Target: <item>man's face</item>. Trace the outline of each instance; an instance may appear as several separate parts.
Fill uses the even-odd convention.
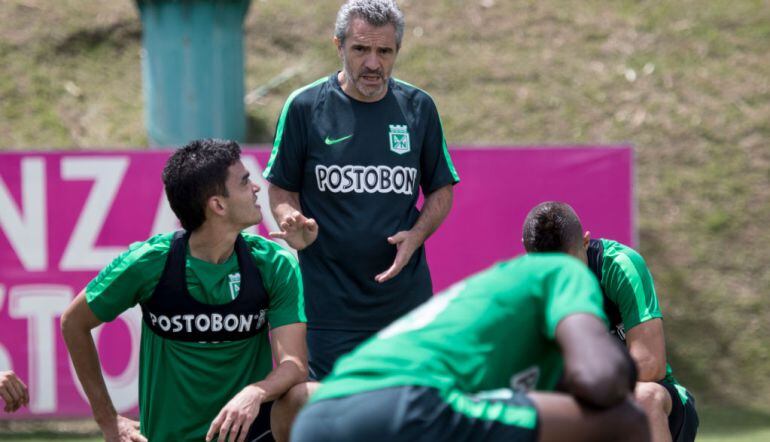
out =
[[[245,228],[255,225],[261,222],[262,218],[260,207],[257,203],[257,193],[260,189],[259,186],[252,181],[248,172],[240,160],[228,168],[228,176],[225,184],[229,195],[224,200],[226,203],[226,211],[225,216],[228,221],[235,225]]]
[[[376,101],[382,98],[387,91],[388,82],[397,56],[396,31],[394,25],[374,26],[359,18],[353,18],[350,23],[344,45],[340,45],[339,40],[335,39],[339,54],[343,62],[344,81],[341,86],[347,94],[361,101]]]

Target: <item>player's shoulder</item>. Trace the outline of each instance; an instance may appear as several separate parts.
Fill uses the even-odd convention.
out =
[[[133,275],[142,275],[153,274],[158,269],[163,269],[166,261],[172,240],[175,232],[169,232],[155,235],[144,241],[134,242],[122,253],[100,272],[96,279],[98,281],[104,278],[108,275],[112,275],[129,272]]]
[[[636,267],[646,267],[646,263],[642,255],[635,249],[629,246],[614,240],[602,238],[600,240],[604,249],[603,258],[607,262],[612,266],[624,265],[630,263]]]
[[[535,284],[556,277],[567,277],[575,274],[579,275],[588,274],[587,267],[577,259],[565,253],[552,253],[531,253],[518,256],[508,260],[497,263],[486,271],[487,278],[499,280],[514,280],[518,283],[526,280],[528,283]]]
[[[269,261],[269,262],[295,265],[297,261],[293,254],[276,242],[258,235],[245,232],[241,234],[247,245],[251,254],[259,261]]]
[[[411,101],[413,101],[419,104],[431,106],[435,106],[433,99],[427,92],[419,87],[400,79],[393,77],[393,93],[398,96],[401,96]]]
[[[136,263],[153,264],[161,260],[165,260],[173,241],[175,232],[165,232],[153,236],[144,241],[132,243],[127,250],[122,256],[123,259]]]
[[[542,270],[546,274],[563,268],[570,269],[583,269],[584,265],[576,258],[565,253],[555,252],[547,252],[543,253],[528,253],[522,256],[512,259],[510,262],[520,266]]]

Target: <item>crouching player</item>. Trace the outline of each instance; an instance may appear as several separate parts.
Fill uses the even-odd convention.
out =
[[[671,367],[667,364],[662,317],[652,277],[642,257],[634,250],[615,241],[604,239],[596,240],[590,238],[590,232],[583,232],[579,218],[569,205],[557,202],[545,202],[532,209],[526,219],[523,229],[523,242],[527,252],[546,252],[559,251],[571,254],[584,262],[599,280],[603,295],[604,310],[610,322],[609,330],[618,340],[626,345],[638,368],[638,381],[635,390],[635,397],[648,416],[652,438],[655,442],[673,441],[689,442],[694,441],[698,425],[698,419],[692,395],[673,378]]]
[[[254,184],[240,159],[240,147],[234,142],[214,140],[195,141],[176,151],[168,160],[163,173],[166,194],[185,231],[158,235],[133,245],[110,264],[77,296],[62,317],[62,331],[74,366],[106,441],[199,441],[209,439],[236,441],[271,441],[271,414],[273,435],[279,440],[286,437],[294,411],[281,400],[289,390],[306,380],[307,368],[302,282],[296,260],[276,243],[240,231],[259,222],[262,217],[256,195],[260,187]],[[139,303],[143,316],[139,368],[139,404],[141,425],[117,414],[107,392],[90,330]]]
[[[581,262],[564,254],[534,254],[500,263],[455,285],[398,320],[340,360],[298,417],[290,437],[296,442],[387,440],[392,441],[558,441],[647,440],[648,432],[645,416],[630,398],[636,376],[634,366],[624,349],[607,334],[599,284]],[[540,392],[554,389],[563,373],[568,394]]]

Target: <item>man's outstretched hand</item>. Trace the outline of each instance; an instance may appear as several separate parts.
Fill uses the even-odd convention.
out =
[[[301,250],[307,247],[315,241],[318,235],[318,225],[315,220],[311,218],[307,218],[298,211],[294,211],[279,222],[280,232],[269,232],[270,237],[284,240],[290,246],[297,250]]]
[[[401,231],[392,236],[387,238],[387,241],[397,247],[397,252],[393,264],[385,271],[374,277],[377,282],[382,283],[397,276],[408,262],[413,254],[424,242],[424,236],[412,230],[407,231]]]

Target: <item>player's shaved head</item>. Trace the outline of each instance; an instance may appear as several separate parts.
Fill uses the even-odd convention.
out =
[[[539,204],[530,211],[525,220],[522,235],[524,247],[528,253],[535,252],[559,252],[570,253],[578,249],[582,243],[582,226],[578,217],[572,207],[565,203],[553,201],[547,201]]]

